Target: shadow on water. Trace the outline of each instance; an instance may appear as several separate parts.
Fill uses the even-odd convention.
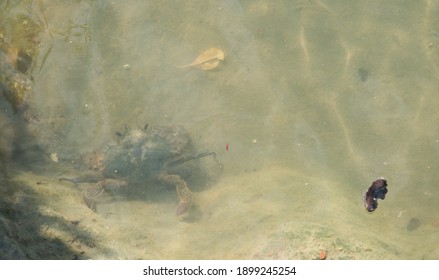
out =
[[[2,196],[0,203],[1,227],[1,233],[3,236],[1,242],[1,259],[85,259],[89,258],[86,252],[87,247],[96,247],[94,240],[89,233],[81,229],[80,222],[76,220],[67,220],[61,216],[52,216],[41,213],[40,207],[43,205],[36,197],[31,187],[23,183],[20,184],[11,182],[7,179],[3,179],[1,188]],[[51,232],[56,231],[63,234],[69,236],[69,240],[65,241]]]
[[[2,149],[0,185],[0,259],[89,259],[88,250],[99,246],[91,232],[84,228],[81,219],[75,219],[61,213],[47,200],[51,199],[58,199],[60,204],[64,198],[51,195],[55,186],[53,182],[41,181],[37,178],[51,178],[50,174],[43,175],[50,165],[39,148],[32,145],[33,139],[28,133],[15,122],[10,123],[2,116],[0,120],[3,133],[7,125],[13,126],[15,130],[7,129],[15,135],[2,133]],[[5,151],[11,152],[7,155]]]
[[[12,13],[15,6],[21,5],[25,6],[30,1],[6,1],[2,6],[0,16],[0,116],[0,259],[90,259],[89,250],[107,251],[97,241],[93,233],[84,226],[81,216],[72,216],[59,210],[58,206],[63,204],[63,198],[66,192],[61,192],[54,175],[55,170],[43,149],[38,143],[33,130],[29,129],[31,124],[36,126],[37,116],[27,108],[29,95],[32,95],[32,81],[30,66],[39,53],[37,44],[39,28],[26,13]],[[8,16],[3,12],[12,12]]]

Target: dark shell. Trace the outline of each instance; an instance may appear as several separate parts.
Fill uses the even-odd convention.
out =
[[[105,177],[116,178],[125,178],[133,182],[141,182],[156,175],[163,168],[165,164],[173,161],[181,156],[184,151],[185,153],[189,143],[189,137],[184,127],[179,126],[166,127],[162,126],[148,127],[145,129],[128,129],[121,136],[120,143],[108,146],[104,152],[104,157],[103,164],[104,168],[103,172]]]
[[[378,207],[378,199],[382,199],[384,200],[387,193],[388,192],[387,187],[387,182],[384,178],[380,178],[375,181],[372,184],[364,196],[364,205],[367,211],[372,212]]]

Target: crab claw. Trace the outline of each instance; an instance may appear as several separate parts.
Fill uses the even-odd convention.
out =
[[[95,186],[86,188],[83,192],[83,199],[88,208],[92,210],[92,211],[96,211],[96,201],[95,199],[99,197],[103,193],[105,189],[104,184],[100,182],[101,183],[97,183]]]
[[[176,214],[178,216],[185,214],[190,208],[191,206],[191,202],[187,202],[181,201],[180,202],[177,207]]]
[[[187,183],[178,175],[173,174],[169,174],[165,172],[163,172],[159,175],[159,179],[163,182],[168,184],[175,185],[176,187],[177,194],[179,198],[179,203],[177,207],[176,214],[178,216],[185,214],[190,208],[192,204],[192,194],[190,190],[187,186]]]
[[[177,194],[180,200],[178,206],[177,205],[176,215],[179,216],[185,214],[190,208],[192,204],[192,194],[187,185],[185,181],[181,180],[181,182],[180,183],[176,185]]]

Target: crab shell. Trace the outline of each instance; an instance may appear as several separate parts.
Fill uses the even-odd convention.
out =
[[[123,178],[132,182],[142,182],[155,176],[165,168],[166,163],[170,162],[179,157],[188,149],[189,143],[189,137],[184,127],[180,126],[165,127],[163,126],[157,126],[144,129],[137,129],[125,131],[117,145],[111,145],[106,148],[103,153],[103,176],[113,178]]]

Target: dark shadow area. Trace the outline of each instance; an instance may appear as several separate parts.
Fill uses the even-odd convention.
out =
[[[53,180],[54,171],[50,169],[50,163],[47,157],[47,153],[39,146],[33,136],[27,131],[26,122],[22,120],[20,114],[8,115],[1,111],[0,118],[0,127],[1,131],[0,142],[0,259],[87,259],[92,258],[87,254],[88,250],[97,249],[95,238],[82,224],[80,220],[69,220],[59,213],[49,205],[50,200],[56,200],[63,199],[62,194],[50,193],[44,196],[44,188],[48,188],[45,182],[41,182],[39,178],[47,178],[47,181]],[[0,99],[3,108],[8,106],[4,100]],[[25,180],[21,179],[25,173]]]
[[[0,234],[2,238],[0,241],[0,259],[88,259],[89,257],[86,252],[87,249],[97,247],[90,234],[80,228],[80,221],[72,220],[67,220],[60,216],[50,216],[40,213],[40,207],[44,204],[35,197],[35,194],[31,187],[21,184],[14,183],[2,177],[0,192]],[[57,237],[50,237],[52,230],[61,231],[65,235],[69,236],[67,240],[62,240]]]
[[[89,250],[99,249],[105,253],[105,249],[98,248],[95,237],[82,225],[80,220],[69,220],[59,213],[47,203],[53,199],[62,199],[61,194],[56,195],[52,193],[45,195],[42,183],[38,178],[46,176],[48,181],[52,179],[54,173],[50,168],[47,152],[38,144],[38,140],[28,127],[32,126],[38,130],[38,112],[34,112],[30,106],[33,95],[32,61],[38,56],[38,34],[41,30],[39,25],[32,20],[25,12],[21,13],[9,14],[16,5],[24,5],[28,2],[7,1],[0,5],[1,9],[0,14],[0,259],[90,259]],[[22,179],[24,173],[26,180]]]
[[[15,115],[12,119],[0,113],[0,129],[2,130],[0,146],[0,259],[89,259],[88,250],[98,250],[95,238],[85,227],[80,220],[71,220],[58,213],[59,209],[51,209],[50,200],[63,200],[61,189],[45,194],[50,185],[40,178],[47,178],[48,182],[53,181],[54,170],[51,170],[51,166],[46,153],[37,145],[35,140],[26,130],[25,123],[19,120],[21,116]]]

